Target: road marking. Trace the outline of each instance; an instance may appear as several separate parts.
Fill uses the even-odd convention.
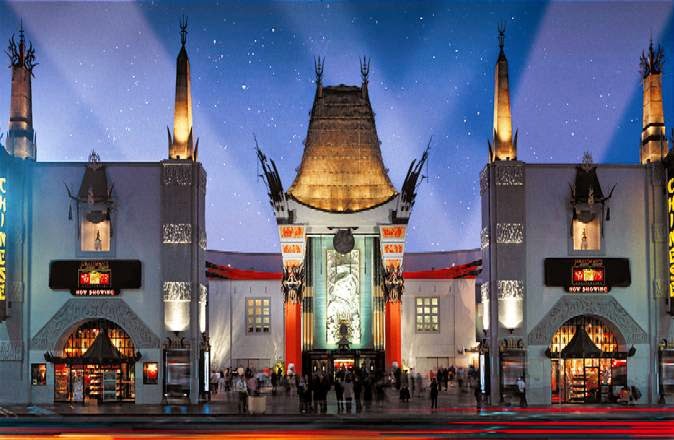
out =
[[[1,407],[0,408],[0,415],[4,416],[5,417],[17,417],[17,415],[13,412],[5,408]]]

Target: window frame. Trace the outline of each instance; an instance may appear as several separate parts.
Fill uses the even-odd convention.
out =
[[[245,297],[244,310],[244,318],[246,333],[248,335],[270,335],[272,331],[272,302],[270,296],[251,296]],[[253,302],[252,306],[253,312],[250,316],[252,317],[252,330],[249,321],[249,301]],[[261,313],[257,315],[256,310],[257,306],[256,301],[261,301],[260,307],[261,309]],[[257,318],[260,318],[260,327],[258,327],[257,324]],[[268,312],[266,315],[264,312],[265,307],[268,307]],[[263,320],[268,317],[268,321],[266,324]],[[264,331],[265,326],[267,326],[268,330]],[[268,306],[264,305],[266,300]],[[256,330],[260,328],[260,332]]]
[[[31,386],[47,386],[47,381],[48,369],[46,363],[31,363]],[[44,377],[40,378],[39,373],[42,369],[44,372]],[[37,371],[38,375],[35,375]]]
[[[414,314],[415,318],[414,322],[415,328],[415,333],[424,334],[437,334],[441,333],[440,323],[441,319],[440,318],[441,314],[440,307],[441,298],[438,296],[414,296]],[[437,317],[436,329],[426,329],[425,316],[430,317],[430,322],[428,323],[431,327],[434,324],[432,320],[433,316]],[[427,307],[431,308],[431,312],[426,313],[425,308]],[[418,307],[422,307],[422,311],[420,315],[419,313]],[[434,314],[432,310],[433,306],[437,309]],[[422,320],[421,324],[418,321],[421,315]],[[424,301],[429,300],[428,306]],[[436,305],[433,304],[433,300],[436,300]],[[422,329],[418,328],[420,324]],[[418,303],[421,299],[421,304]]]
[[[574,223],[576,223],[573,218],[573,215],[569,216],[567,238],[568,236],[568,255],[573,256],[601,256],[605,255],[605,223],[602,217],[603,215],[602,210],[598,209],[596,215],[595,220],[592,221],[598,221],[599,237],[599,249],[589,249],[585,250],[579,249],[574,249]],[[582,222],[577,222],[578,224],[582,224]]]
[[[110,229],[109,246],[109,251],[96,251],[82,250],[83,231],[82,231],[87,214],[92,211],[99,211],[105,208],[100,205],[102,204],[93,204],[95,205],[85,207],[84,209],[80,208],[79,218],[77,220],[76,228],[75,255],[80,258],[115,258],[116,254],[116,216],[116,210],[110,210],[109,229]]]

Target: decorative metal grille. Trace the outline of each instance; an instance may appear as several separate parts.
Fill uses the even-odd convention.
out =
[[[163,224],[163,244],[190,244],[192,241],[192,224]]]
[[[481,249],[486,249],[489,245],[489,234],[488,227],[484,227],[481,231],[480,237],[481,241]]]
[[[187,282],[180,282],[173,281],[169,282],[163,282],[163,298],[164,302],[185,302],[191,300],[191,283]]]
[[[524,228],[523,224],[519,223],[497,223],[496,228],[496,240],[498,244],[519,244],[523,243],[524,239]]]
[[[498,300],[509,298],[517,298],[515,299],[523,298],[524,294],[524,283],[520,280],[498,280]]]
[[[505,186],[510,185],[515,186],[524,184],[524,168],[521,166],[498,166],[496,169],[496,184],[500,186]]]

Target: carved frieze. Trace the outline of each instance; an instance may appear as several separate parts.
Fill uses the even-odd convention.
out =
[[[205,285],[201,284],[199,284],[199,304],[206,304],[208,300],[208,289]]]
[[[548,345],[555,331],[571,318],[583,315],[593,315],[605,319],[614,325],[616,329],[625,339],[626,345],[648,343],[648,335],[643,329],[618,302],[614,297],[604,294],[602,295],[566,295],[560,298],[557,302],[545,315],[528,335],[528,341],[530,345]]]
[[[191,282],[173,281],[163,282],[163,302],[186,302],[191,301]]]
[[[162,239],[164,244],[190,244],[192,241],[192,224],[176,224],[171,223],[167,224],[162,224]]]
[[[487,281],[480,285],[481,296],[481,300],[482,304],[486,303],[489,299],[489,282]]]
[[[524,225],[520,223],[497,223],[496,228],[496,242],[499,244],[519,244],[523,243],[524,239]]]
[[[656,279],[653,281],[654,285],[654,297],[657,298],[664,298],[669,296],[668,287],[668,281],[665,279]]]
[[[481,231],[480,237],[481,245],[481,249],[486,249],[489,245],[489,232],[488,227],[484,227]]]
[[[165,186],[169,186],[173,185],[180,186],[188,186],[192,185],[192,164],[163,163],[163,182]]]
[[[117,324],[125,330],[132,339],[136,348],[160,348],[160,340],[152,331],[136,314],[126,302],[118,298],[74,298],[67,301],[37,333],[31,340],[31,349],[46,350],[59,350],[56,345],[60,338],[64,337],[66,332],[72,330],[74,326],[87,320],[96,319],[107,319]]]
[[[497,284],[498,292],[498,299],[500,300],[508,298],[512,298],[519,299],[524,297],[524,285],[523,281],[519,280],[498,280]]]
[[[207,244],[207,235],[205,230],[203,229],[202,228],[199,232],[199,245],[201,249],[206,250]]]
[[[523,166],[519,165],[501,165],[496,167],[496,185],[503,186],[518,186],[524,184],[524,170]]]
[[[284,303],[296,304],[302,302],[302,296],[304,285],[304,272],[303,265],[297,266],[288,266],[290,265],[284,267],[283,271],[282,288],[284,296]]]
[[[488,189],[489,187],[489,179],[488,181],[489,174],[488,176],[489,167],[485,166],[480,173],[480,195],[484,194]]]
[[[2,340],[0,343],[0,361],[21,361],[23,358],[23,345],[22,341],[18,340]]]
[[[385,299],[386,302],[400,302],[405,289],[403,274],[401,267],[386,267],[384,273],[383,287]]]
[[[8,284],[7,300],[13,302],[23,302],[23,291],[24,293],[23,284],[21,281],[16,281]]]

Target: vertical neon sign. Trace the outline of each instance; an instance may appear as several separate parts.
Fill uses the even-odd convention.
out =
[[[6,288],[7,284],[6,275],[6,227],[7,205],[6,196],[7,190],[5,177],[0,177],[0,321],[6,320]]]
[[[668,172],[667,190],[668,232],[668,253],[669,275],[669,313],[674,315],[674,178],[670,169]]]

